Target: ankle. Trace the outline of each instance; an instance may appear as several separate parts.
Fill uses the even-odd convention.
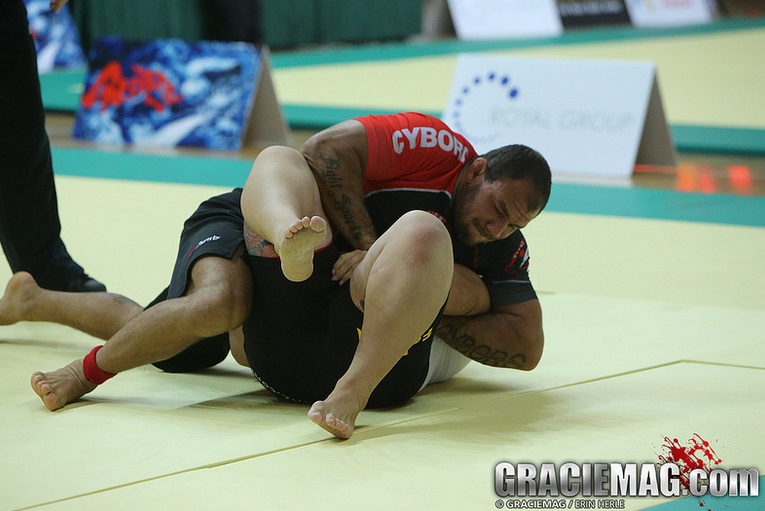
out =
[[[96,361],[96,356],[98,352],[104,345],[95,346],[91,351],[83,360],[83,371],[85,379],[89,382],[95,385],[100,385],[117,374],[115,373],[110,373],[102,370],[98,365]]]

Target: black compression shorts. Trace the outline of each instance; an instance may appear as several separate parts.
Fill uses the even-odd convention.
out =
[[[356,350],[362,326],[363,315],[352,302],[349,284],[340,285],[331,279],[331,269],[340,254],[334,244],[314,254],[314,274],[304,282],[291,282],[284,277],[278,259],[250,256],[249,261],[253,272],[254,296],[252,313],[244,325],[245,347],[250,367],[258,380],[269,390],[286,400],[309,403],[325,399],[348,368]],[[428,371],[433,328],[440,319],[440,313],[434,323],[382,381],[372,394],[367,406],[371,408],[392,406],[404,403],[420,390]]]
[[[170,284],[147,308],[151,307],[162,301],[182,296],[186,290],[192,265],[201,257],[213,256],[231,260],[239,247],[243,245],[243,220],[240,210],[240,199],[242,190],[238,188],[232,191],[204,201],[185,223],[180,239],[178,252]],[[152,364],[166,372],[191,372],[211,367],[223,361],[229,353],[229,344],[228,333],[224,332],[217,336],[203,339],[172,358]]]

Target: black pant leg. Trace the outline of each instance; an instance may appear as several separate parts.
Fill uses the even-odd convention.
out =
[[[41,286],[54,289],[63,289],[68,281],[84,273],[83,269],[69,255],[60,237],[60,224],[49,142],[45,127],[45,115],[42,102],[34,42],[29,32],[26,11],[22,0],[0,0],[0,69],[3,75],[0,79],[0,240],[12,271],[29,270]]]

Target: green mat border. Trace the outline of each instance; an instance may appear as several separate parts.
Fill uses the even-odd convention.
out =
[[[765,196],[743,196],[728,194],[681,193],[676,191],[615,186],[596,186],[556,183],[546,210],[559,212],[723,224],[756,227],[765,227]],[[52,152],[56,174],[83,177],[235,187],[243,185],[250,170],[252,161],[243,159],[201,156],[166,156],[138,153],[70,148],[53,148]]]

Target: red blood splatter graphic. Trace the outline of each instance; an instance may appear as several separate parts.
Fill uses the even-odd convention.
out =
[[[131,68],[133,76],[127,78],[123,73],[121,64],[117,61],[112,61],[106,65],[98,75],[94,84],[83,94],[82,101],[86,108],[92,108],[97,101],[101,101],[101,112],[112,106],[121,106],[131,99],[143,95],[143,103],[151,107],[158,112],[163,111],[165,106],[178,104],[182,99],[166,76],[159,71],[147,69],[137,64],[133,64]]]
[[[680,482],[684,488],[689,489],[689,476],[691,471],[695,469],[702,469],[709,473],[715,466],[720,464],[722,461],[712,448],[709,443],[696,433],[694,433],[685,446],[681,445],[677,438],[671,440],[665,436],[662,448],[666,450],[666,455],[658,455],[660,464],[673,463],[680,469]],[[700,501],[699,506],[704,508],[704,503]]]

